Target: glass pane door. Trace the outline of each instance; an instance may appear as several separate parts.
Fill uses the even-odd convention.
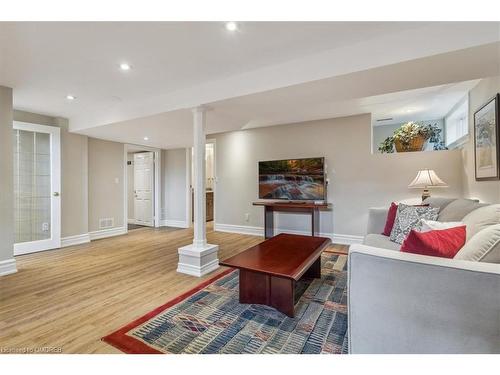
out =
[[[13,136],[14,162],[14,193],[15,251],[16,255],[53,248],[60,247],[60,228],[59,175],[59,143],[59,128],[32,124],[14,123]]]
[[[19,243],[47,239],[51,238],[51,219],[50,150],[50,134],[14,129],[14,197],[15,243]]]

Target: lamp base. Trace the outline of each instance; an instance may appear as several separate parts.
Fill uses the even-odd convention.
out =
[[[424,189],[422,195],[422,202],[427,198],[429,198],[431,196],[430,193],[429,189]]]

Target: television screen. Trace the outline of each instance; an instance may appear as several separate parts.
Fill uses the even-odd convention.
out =
[[[291,159],[286,160],[264,161],[259,162],[259,199],[265,199],[307,200],[325,200],[325,185],[324,158],[319,158]]]

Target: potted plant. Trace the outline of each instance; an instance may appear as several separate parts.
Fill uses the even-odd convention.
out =
[[[407,152],[420,151],[424,150],[428,142],[434,143],[440,146],[436,149],[443,149],[441,138],[441,129],[435,124],[431,124],[425,125],[414,122],[409,122],[404,124],[399,128],[395,130],[392,136],[386,138],[379,146],[379,151],[382,153],[393,153],[395,148],[397,152]]]

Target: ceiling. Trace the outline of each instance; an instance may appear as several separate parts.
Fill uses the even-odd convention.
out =
[[[48,115],[69,118],[71,131],[106,139],[165,148],[183,147],[191,144],[191,114],[188,108],[208,103],[212,108],[208,116],[208,133],[362,113],[373,110],[372,100],[396,100],[396,97],[383,98],[379,96],[427,87],[439,86],[480,78],[479,68],[483,74],[491,72],[491,55],[497,47],[468,52],[464,60],[477,58],[473,63],[458,71],[441,61],[437,70],[430,64],[425,76],[419,74],[426,61],[415,67],[411,62],[490,44],[500,40],[499,23],[477,22],[249,22],[239,23],[239,30],[231,33],[226,30],[223,22],[19,22],[15,23],[3,22],[0,26],[0,84],[14,88],[14,104],[16,108]],[[406,77],[404,71],[394,74],[385,67],[395,70],[414,69],[413,77]],[[120,71],[119,66],[123,61],[133,65],[130,71]],[[67,94],[75,95],[77,100],[67,101]]]

